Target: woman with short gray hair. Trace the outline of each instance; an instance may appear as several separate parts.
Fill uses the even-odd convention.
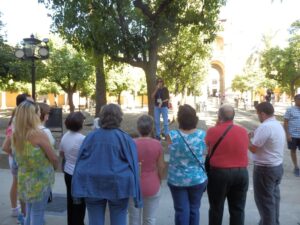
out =
[[[129,212],[129,225],[140,225],[142,224],[155,225],[156,220],[156,216],[159,204],[160,196],[160,187],[161,181],[163,177],[164,167],[165,167],[163,150],[161,144],[158,140],[152,138],[153,126],[153,118],[147,115],[143,115],[138,118],[137,124],[137,128],[141,137],[134,139],[137,146],[139,163],[140,163],[141,181],[141,187],[143,198],[144,205],[143,210],[134,208],[132,201],[130,201]]]
[[[99,121],[100,128],[95,130],[87,135],[81,147],[76,166],[74,171],[72,183],[72,196],[77,199],[83,198],[87,207],[90,225],[96,225],[105,224],[105,209],[107,204],[109,204],[111,225],[126,225],[128,202],[130,197],[134,198],[135,207],[142,207],[142,202],[139,181],[138,161],[137,156],[136,146],[132,138],[126,133],[119,129],[122,121],[123,114],[121,108],[115,104],[109,104],[102,107],[99,116]]]

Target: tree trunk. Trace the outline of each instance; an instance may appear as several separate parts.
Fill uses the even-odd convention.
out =
[[[95,116],[97,117],[100,111],[101,107],[107,103],[106,94],[106,82],[104,68],[104,58],[102,54],[97,54],[97,53],[93,56],[95,56],[96,64],[95,62],[96,72],[96,94],[95,92],[96,105]]]
[[[295,95],[295,82],[293,79],[290,84],[290,93],[291,97],[290,95],[291,106]]]
[[[75,107],[73,101],[73,93],[75,92],[71,91],[68,91],[67,96],[68,96],[68,100],[70,111],[70,112],[74,112],[75,111]]]
[[[157,55],[158,47],[157,42],[157,38],[154,37],[150,42],[149,53],[149,61],[147,64],[146,68],[144,69],[146,76],[147,87],[148,103],[148,114],[152,116],[154,116],[154,101],[151,97],[152,92],[155,90],[155,86],[156,74],[158,57]]]
[[[118,105],[121,105],[121,92],[119,92],[118,95],[118,100],[117,98]]]

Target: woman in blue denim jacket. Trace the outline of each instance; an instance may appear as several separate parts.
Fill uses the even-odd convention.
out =
[[[84,199],[88,211],[89,225],[104,225],[105,214],[105,210],[107,203],[109,206],[111,225],[126,225],[127,210],[129,197],[133,197],[135,202],[135,207],[142,207],[142,201],[139,182],[138,160],[137,155],[136,146],[132,138],[126,133],[119,129],[122,119],[123,114],[120,107],[115,104],[109,104],[101,107],[99,123],[100,127],[87,135],[81,147],[73,175],[72,186],[72,196],[76,199]]]

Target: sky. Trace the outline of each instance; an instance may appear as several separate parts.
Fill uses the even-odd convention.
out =
[[[282,44],[287,39],[288,35],[287,30],[291,23],[297,19],[300,19],[300,15],[299,11],[300,7],[300,0],[227,0],[227,5],[221,10],[220,19],[226,19],[227,39],[230,43],[240,49],[243,47],[247,51],[259,44],[263,34],[267,32],[277,32],[278,43]],[[21,42],[23,38],[29,37],[32,34],[37,35],[41,38],[50,37],[50,31],[51,18],[47,16],[48,11],[45,8],[43,4],[38,4],[38,0],[0,0],[0,11],[2,14],[1,19],[5,25],[4,30],[7,34],[7,39],[9,44],[14,45]]]

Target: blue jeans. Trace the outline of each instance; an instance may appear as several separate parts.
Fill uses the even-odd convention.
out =
[[[47,191],[48,192],[45,192],[41,200],[41,201],[36,202],[32,203],[26,203],[26,216],[25,225],[42,225],[45,223],[44,216],[46,208],[50,194],[50,186]]]
[[[92,225],[104,225],[105,223],[105,212],[107,203],[109,205],[110,219],[110,224],[113,225],[126,225],[127,215],[127,211],[129,198],[111,200],[105,199],[85,198],[85,201],[88,212],[89,224]]]
[[[200,215],[199,210],[200,208],[202,195],[205,190],[207,185],[207,181],[204,182],[204,183],[192,186],[186,187],[172,186],[174,185],[168,184],[172,195],[174,208],[175,210],[175,225],[199,225],[200,219]]]
[[[279,219],[280,199],[280,192],[279,185],[281,181],[283,174],[283,169],[282,165],[272,167],[254,166],[253,176],[254,192],[254,196],[255,200],[260,216],[260,225],[280,225]]]
[[[155,129],[155,133],[156,137],[160,137],[161,132],[160,125],[160,116],[162,113],[164,129],[164,134],[167,135],[169,134],[168,121],[168,107],[162,107],[160,108],[156,106],[154,108],[154,115]]]

